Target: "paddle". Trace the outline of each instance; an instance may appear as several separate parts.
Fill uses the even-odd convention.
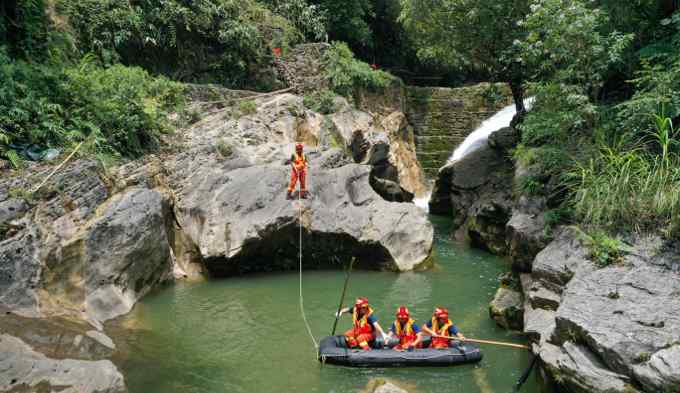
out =
[[[511,343],[494,341],[467,338],[463,339],[456,337],[447,336],[441,335],[432,335],[435,337],[448,339],[453,340],[469,342],[494,345],[511,347],[521,349],[529,349],[529,347],[525,345]]]
[[[343,289],[340,300],[334,324],[332,329],[331,336],[334,336],[340,315],[340,311],[344,302],[344,299],[349,280],[353,264],[355,261],[355,257],[352,257],[346,273],[346,276]]]

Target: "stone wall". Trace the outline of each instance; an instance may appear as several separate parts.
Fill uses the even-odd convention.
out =
[[[457,88],[425,87],[419,87],[409,86],[405,88],[405,109],[409,122],[415,128],[417,155],[427,177],[431,179],[435,177],[439,168],[445,165],[449,157],[457,146],[484,120],[488,118],[504,107],[512,103],[512,97],[509,87],[504,84],[481,83],[476,85]]]

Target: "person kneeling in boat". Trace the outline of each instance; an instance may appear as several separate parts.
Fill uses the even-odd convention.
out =
[[[452,338],[457,338],[462,341],[466,340],[464,336],[453,324],[449,318],[448,309],[441,307],[437,307],[434,312],[432,319],[423,326],[423,331],[431,335],[432,337],[430,348],[439,349],[444,349],[449,348],[449,343]]]
[[[387,341],[387,336],[379,324],[377,318],[373,315],[373,311],[370,307],[367,298],[361,297],[356,299],[354,307],[340,310],[338,316],[351,311],[353,322],[353,328],[344,333],[349,348],[355,348],[359,347],[364,350],[370,350],[371,348],[369,344],[375,340],[376,336],[376,331],[380,334],[384,341]]]
[[[396,315],[396,320],[392,325],[388,334],[389,338],[394,338],[399,340],[399,344],[394,347],[395,350],[412,350],[416,348],[421,348],[422,335],[418,326],[410,316],[408,308],[404,306],[400,306],[397,310]]]

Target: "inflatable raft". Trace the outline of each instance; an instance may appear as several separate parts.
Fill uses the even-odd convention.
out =
[[[397,351],[389,348],[381,349],[382,343],[378,342],[374,346],[379,348],[368,351],[347,348],[344,336],[329,336],[322,339],[319,345],[318,358],[320,362],[355,367],[400,367],[423,366],[448,366],[458,364],[478,362],[482,359],[482,354],[479,348],[468,343],[456,343],[447,349],[416,349],[412,351]]]

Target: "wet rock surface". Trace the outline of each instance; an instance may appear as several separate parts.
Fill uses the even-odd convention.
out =
[[[53,359],[35,351],[28,345],[18,338],[5,334],[0,334],[0,387],[0,391],[23,392],[47,392],[54,391],[76,393],[127,393],[123,377],[109,360],[92,361],[86,360],[60,359]]]
[[[523,314],[522,294],[521,293],[510,288],[500,287],[497,291],[489,307],[489,313],[491,317],[498,325],[507,329],[520,330],[522,329],[524,317]]]

